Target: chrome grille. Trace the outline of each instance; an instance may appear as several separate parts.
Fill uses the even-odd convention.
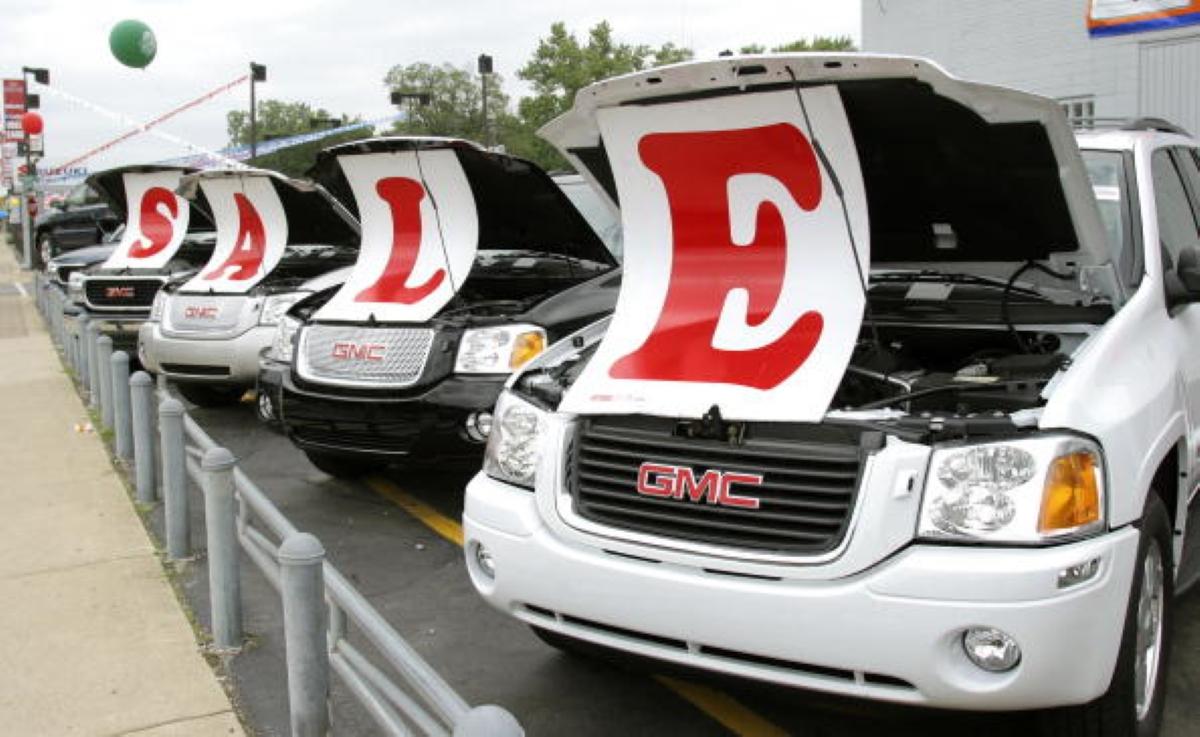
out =
[[[357,326],[313,325],[302,329],[299,342],[297,368],[301,377],[314,381],[355,386],[410,386],[420,379],[431,349],[435,331],[428,328],[372,328]]]
[[[820,426],[788,427],[759,422],[747,428],[744,440],[735,445],[726,440],[686,437],[675,420],[634,416],[585,418],[568,452],[567,482],[578,516],[607,527],[714,545],[800,554],[820,554],[836,549],[847,531],[862,468],[870,445],[878,439],[872,434]],[[697,480],[713,469],[756,474],[762,482],[744,490],[758,502],[755,508],[738,508],[638,494],[639,468],[642,464],[689,469]]]
[[[223,333],[237,327],[247,297],[242,296],[230,297],[218,297],[202,295],[178,293],[170,296],[167,303],[167,326],[172,331],[191,333]]]

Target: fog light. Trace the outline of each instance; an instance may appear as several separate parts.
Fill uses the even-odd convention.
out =
[[[479,569],[488,579],[495,579],[495,564],[491,554],[482,543],[475,542],[474,547],[474,559]]]
[[[1071,566],[1060,571],[1057,578],[1057,585],[1059,589],[1069,588],[1087,582],[1096,576],[1100,569],[1100,558],[1094,558],[1085,562]]]
[[[981,669],[991,672],[998,673],[1010,671],[1019,663],[1021,655],[1019,646],[1011,636],[999,629],[986,627],[974,627],[963,633],[962,646],[969,660]]]
[[[465,424],[465,431],[469,439],[478,442],[482,442],[486,441],[491,431],[493,422],[493,415],[488,411],[470,413]]]

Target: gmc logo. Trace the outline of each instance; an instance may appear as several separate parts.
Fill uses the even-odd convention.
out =
[[[732,507],[755,510],[760,507],[760,499],[733,494],[734,484],[746,486],[760,486],[764,480],[762,475],[707,469],[698,479],[691,468],[645,462],[639,466],[637,492],[645,496],[690,501],[697,504],[703,501],[711,505]]]
[[[190,306],[185,308],[185,318],[190,319],[197,319],[212,320],[216,318],[218,313],[218,308],[214,306]]]
[[[105,296],[108,298],[131,299],[135,296],[134,288],[130,286],[108,286],[105,291]]]
[[[347,342],[337,342],[333,344],[331,355],[333,359],[342,361],[349,360],[382,361],[385,346],[381,344],[359,344]]]

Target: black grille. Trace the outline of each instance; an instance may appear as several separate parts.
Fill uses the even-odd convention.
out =
[[[340,450],[360,452],[405,455],[411,452],[419,437],[419,427],[366,427],[352,428],[344,426],[294,425],[289,428],[295,440],[303,446],[312,446],[319,449]]]
[[[97,307],[120,308],[136,308],[147,309],[151,307],[155,296],[162,285],[162,281],[154,279],[102,278],[93,277],[86,280],[84,286],[86,299],[89,304]]]
[[[585,418],[571,448],[567,477],[579,516],[607,526],[709,544],[800,554],[817,554],[836,549],[846,533],[858,487],[861,470],[870,447],[878,447],[880,435],[842,427],[748,423],[739,444],[685,436],[684,425],[674,420],[634,416]],[[642,463],[690,469],[694,479],[702,479],[707,470],[762,475],[762,484],[733,486],[734,494],[759,500],[758,509],[718,505],[706,498],[665,498],[638,494],[638,475]]]

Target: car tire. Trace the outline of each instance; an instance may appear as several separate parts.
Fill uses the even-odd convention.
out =
[[[181,383],[176,386],[180,394],[189,402],[200,407],[211,408],[236,405],[244,394],[245,390],[239,387],[215,386],[200,384]]]
[[[39,269],[44,269],[51,259],[55,256],[52,239],[48,234],[44,234],[39,237],[38,242],[37,255],[41,262],[37,265]]]
[[[1043,714],[1042,733],[1047,737],[1152,737],[1159,733],[1165,702],[1166,680],[1170,655],[1174,588],[1171,527],[1165,507],[1158,494],[1151,492],[1141,520],[1138,552],[1116,667],[1108,691],[1098,699],[1087,704],[1049,711]],[[1146,665],[1139,664],[1139,652],[1147,642],[1158,642]],[[1154,683],[1139,698],[1139,675],[1148,671]],[[1139,638],[1139,621],[1144,620],[1157,625],[1143,630],[1143,636]],[[1156,619],[1153,610],[1156,605],[1158,610]]]
[[[304,451],[311,463],[319,470],[328,475],[340,479],[354,479],[381,470],[385,464],[377,462],[315,451]]]

